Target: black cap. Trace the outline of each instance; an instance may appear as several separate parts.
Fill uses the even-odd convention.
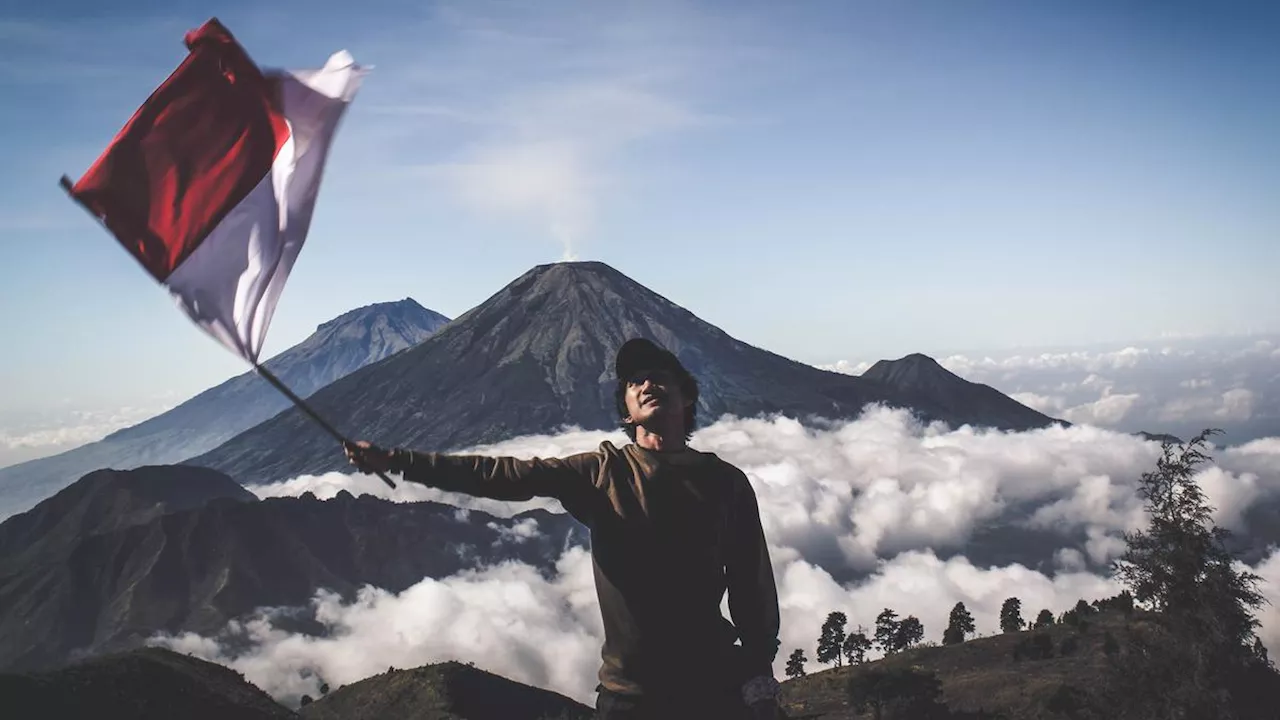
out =
[[[687,392],[690,387],[696,395],[696,384],[692,382],[692,377],[674,354],[643,338],[634,338],[626,342],[619,348],[615,363],[615,372],[618,380],[626,380],[638,372],[646,370],[666,370],[673,373],[682,380]]]

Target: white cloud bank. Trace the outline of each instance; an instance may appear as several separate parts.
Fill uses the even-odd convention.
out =
[[[1002,600],[1017,595],[1028,619],[1044,607],[1060,613],[1081,598],[1092,600],[1120,591],[1110,579],[1087,572],[1085,559],[1105,563],[1124,549],[1118,533],[1144,524],[1134,481],[1154,466],[1160,447],[1132,436],[1084,426],[1017,433],[987,432],[915,424],[904,412],[874,409],[857,421],[813,431],[787,419],[725,419],[696,433],[693,445],[716,453],[747,471],[757,492],[773,554],[784,620],[777,673],[793,647],[807,648],[810,657],[826,612],[844,610],[853,627],[870,625],[885,606],[922,619],[928,640],[938,640],[952,604],[963,600],[983,633],[995,632]],[[587,553],[573,548],[560,557],[554,574],[545,578],[528,566],[505,564],[422,582],[396,595],[369,588],[348,604],[324,592],[313,603],[331,635],[320,639],[281,631],[268,612],[232,630],[251,639],[252,652],[234,656],[216,640],[188,635],[163,641],[175,648],[229,664],[278,698],[315,694],[319,676],[339,686],[386,670],[457,659],[591,703],[602,636]],[[1238,527],[1244,509],[1280,489],[1280,438],[1214,452],[1217,463],[1200,474],[1221,523]],[[1027,527],[1060,531],[1063,543],[1045,559],[1057,562],[1053,576],[1018,564],[983,568],[945,550],[962,551],[975,531],[1012,513]],[[373,478],[329,474],[255,489],[261,495],[313,493],[330,498],[341,488],[403,500],[442,499],[406,482],[393,492]],[[569,432],[563,435],[519,439],[474,450],[520,457],[563,455],[593,448],[604,438],[622,442],[618,433]],[[1280,593],[1280,561],[1273,555],[1258,567]],[[1280,642],[1280,618],[1268,609],[1264,639]],[[524,537],[538,532],[531,520],[514,533]],[[530,504],[500,504],[507,515]]]
[[[646,5],[600,10],[587,5],[535,4],[514,15],[496,10],[491,3],[447,4],[431,11],[434,27],[448,29],[451,41],[432,44],[402,59],[390,83],[423,90],[396,105],[374,108],[383,115],[410,117],[417,126],[425,120],[441,123],[453,139],[447,155],[417,169],[421,176],[452,191],[461,203],[483,215],[504,215],[534,224],[559,243],[563,260],[574,260],[588,239],[606,199],[630,182],[628,154],[640,152],[644,142],[688,131],[719,120],[698,108],[712,100],[711,93],[693,90],[734,50],[721,40],[724,26],[690,8],[677,9]],[[442,74],[438,68],[463,68]]]
[[[168,410],[173,406],[173,402],[103,409],[81,409],[57,408],[24,414],[0,411],[0,467],[52,455],[100,440],[115,431],[135,425]]]

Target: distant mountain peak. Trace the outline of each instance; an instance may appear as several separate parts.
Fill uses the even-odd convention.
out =
[[[424,307],[410,296],[401,300],[375,303],[350,310],[317,326],[316,333],[354,322],[361,322],[366,321],[371,317],[381,314],[390,316],[419,315],[428,319],[428,324],[435,324],[430,321],[440,319],[439,325],[447,323],[448,319],[441,315]]]
[[[903,388],[932,386],[940,382],[964,381],[946,369],[930,356],[920,353],[913,353],[896,360],[881,360],[868,369],[861,377]]]
[[[920,353],[912,353],[896,360],[880,360],[859,377],[888,387],[910,402],[926,402],[942,409],[946,413],[956,415],[964,414],[989,418],[1006,418],[1002,424],[1006,427],[1037,427],[1033,419],[1038,417],[1051,423],[1066,424],[1061,421],[1048,418],[1036,411],[1017,402],[988,385],[971,382],[948,370],[930,356]]]

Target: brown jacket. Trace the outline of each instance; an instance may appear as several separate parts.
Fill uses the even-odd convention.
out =
[[[595,451],[562,458],[520,460],[516,458],[408,453],[399,470],[406,480],[470,495],[505,500],[526,500],[536,496],[553,497],[590,530],[595,581],[605,633],[599,680],[606,689],[623,694],[681,692],[689,683],[739,682],[756,675],[771,674],[778,647],[779,613],[775,583],[754,492],[743,472],[712,454],[689,449],[672,453],[651,451],[630,443],[620,449],[606,441]],[[724,618],[719,607],[727,589],[732,624]]]

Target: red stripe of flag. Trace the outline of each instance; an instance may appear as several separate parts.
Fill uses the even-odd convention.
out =
[[[266,177],[289,134],[275,85],[268,80],[226,29],[215,18],[184,37],[190,54],[133,116],[100,157],[70,191],[158,281],[163,282],[239,202]]]

